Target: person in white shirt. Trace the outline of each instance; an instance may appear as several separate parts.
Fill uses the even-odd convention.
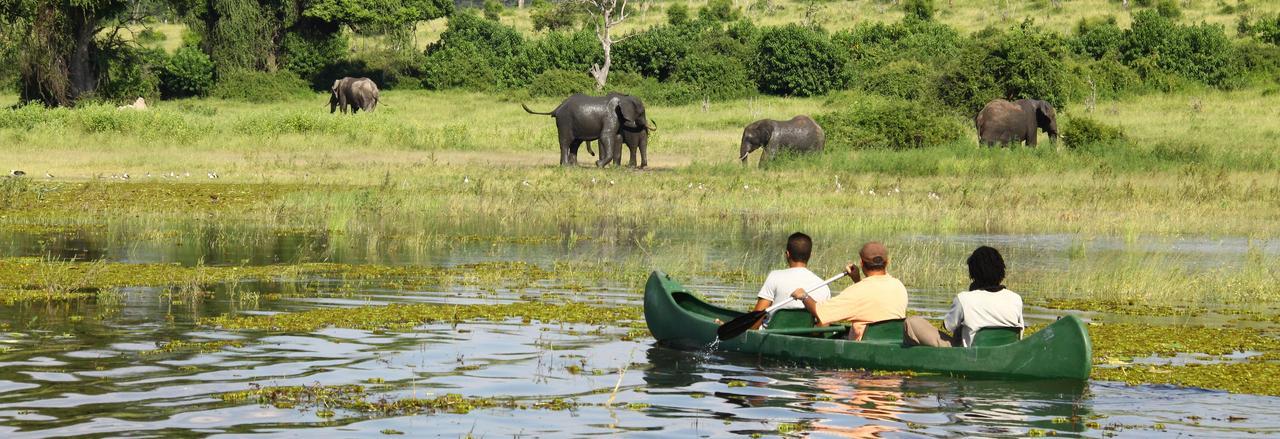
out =
[[[975,250],[968,259],[967,263],[972,281],[968,291],[957,294],[943,322],[945,329],[954,335],[948,335],[937,330],[924,318],[917,316],[908,317],[904,323],[904,344],[909,346],[918,345],[939,347],[952,346],[970,347],[978,330],[990,327],[1009,327],[1024,328],[1021,297],[1001,284],[1005,277],[1005,263],[999,252],[992,247],[982,246]]]
[[[765,310],[774,304],[789,299],[793,291],[812,287],[825,281],[806,267],[811,255],[813,245],[811,237],[803,233],[797,232],[789,235],[784,253],[788,268],[780,270],[774,270],[769,273],[759,292],[753,311]],[[808,294],[818,302],[822,302],[830,298],[830,290],[825,286]],[[804,305],[799,301],[793,301],[782,309],[803,309]],[[763,319],[752,329],[757,329],[767,319]]]

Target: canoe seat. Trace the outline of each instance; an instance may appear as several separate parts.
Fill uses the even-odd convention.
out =
[[[1023,328],[1019,327],[986,327],[981,329],[974,335],[973,346],[999,346],[1014,343],[1020,340]]]
[[[904,323],[905,319],[892,319],[868,324],[863,333],[863,342],[894,343],[901,343],[904,331]],[[848,336],[852,337],[852,330]]]
[[[773,316],[769,319],[768,328],[773,329],[810,328],[814,327],[812,315],[806,309],[783,309],[775,312]]]

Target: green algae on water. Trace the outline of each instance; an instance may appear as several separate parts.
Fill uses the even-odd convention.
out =
[[[546,323],[581,323],[597,325],[620,325],[642,318],[642,311],[636,306],[601,307],[575,303],[554,303],[533,302],[525,303],[462,305],[426,304],[396,304],[347,308],[316,309],[303,312],[253,316],[222,316],[200,320],[200,324],[228,329],[241,329],[288,332],[308,332],[327,327],[374,330],[406,330],[425,323],[444,322],[458,323],[475,320],[497,321],[518,318],[527,323],[534,321]]]

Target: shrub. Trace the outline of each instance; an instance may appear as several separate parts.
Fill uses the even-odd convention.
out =
[[[1086,62],[1082,64],[1077,64],[1072,67],[1071,76],[1078,78],[1083,82],[1082,93],[1089,93],[1088,81],[1092,80],[1099,97],[1106,98],[1113,98],[1120,97],[1130,92],[1137,90],[1142,87],[1142,78],[1135,72],[1120,62],[1113,55],[1099,60]]]
[[[153,44],[165,41],[167,37],[165,34],[149,27],[146,27],[136,35],[136,41],[141,44]]]
[[[100,82],[98,91],[99,97],[114,101],[126,101],[131,102],[140,96],[152,101],[160,96],[160,81],[159,74],[165,63],[166,54],[160,49],[121,47],[111,50],[112,54],[101,57],[107,61],[105,78]]]
[[[740,10],[734,6],[732,0],[708,0],[707,5],[698,11],[699,19],[710,22],[730,22],[735,21],[741,18],[742,14]]]
[[[309,81],[315,81],[318,74],[324,70],[326,66],[338,60],[345,58],[348,46],[348,40],[340,33],[327,34],[317,31],[285,33],[282,43],[284,69],[288,70]]]
[[[456,88],[477,91],[488,91],[498,88],[502,82],[495,57],[482,51],[474,44],[456,44],[435,49],[426,56],[423,68],[422,85],[427,88],[437,90]]]
[[[847,61],[846,55],[835,46],[824,32],[792,24],[768,28],[762,32],[752,67],[756,74],[755,79],[760,90],[770,94],[804,96],[821,95],[844,85],[843,68]]]
[[[863,90],[881,95],[912,100],[936,100],[936,76],[933,69],[917,61],[911,60],[899,60],[884,65],[868,72],[860,78],[855,80]]]
[[[935,14],[935,8],[932,0],[905,0],[903,3],[903,8],[905,15],[903,20],[910,21],[914,20],[919,21],[932,21]]]
[[[1155,69],[1214,86],[1226,86],[1238,73],[1238,66],[1234,62],[1234,49],[1222,26],[1204,23],[1190,26],[1181,26],[1150,10],[1135,13],[1132,27],[1127,32],[1122,52],[1124,61],[1147,77]]]
[[[911,60],[927,65],[937,67],[945,66],[961,52],[965,39],[951,27],[938,23],[914,21],[888,24],[877,22],[861,23],[850,30],[837,33],[831,38],[838,47],[847,48],[851,57],[849,65],[851,78],[855,78],[865,72],[879,68],[894,61],[903,60]]]
[[[1066,44],[1057,34],[1045,31],[1027,22],[1007,31],[987,29],[975,34],[973,43],[944,68],[938,80],[938,91],[942,101],[966,114],[974,114],[993,98],[1030,98],[1046,100],[1061,107],[1073,97],[1081,95],[1079,82],[1067,76],[1063,60],[1066,56]]]
[[[1125,33],[1117,24],[1115,16],[1108,16],[1101,19],[1081,19],[1076,28],[1075,36],[1069,40],[1072,51],[1078,54],[1089,56],[1095,59],[1100,59],[1108,53],[1118,53],[1125,40]]]
[[[289,71],[263,72],[244,70],[235,70],[222,73],[209,93],[210,96],[223,99],[259,103],[298,99],[314,96],[304,80]]]
[[[510,74],[515,84],[521,84],[550,69],[556,69],[586,72],[593,63],[602,62],[603,52],[597,39],[591,31],[582,30],[573,33],[561,32],[548,32],[544,37],[528,41],[522,49],[520,54],[510,61]]]
[[[962,139],[964,127],[953,117],[922,103],[893,98],[863,98],[855,101],[846,109],[819,115],[816,120],[825,130],[828,148],[839,149],[865,149],[870,148],[903,149],[926,147],[954,142]]]
[[[680,61],[673,76],[676,82],[686,85],[696,94],[711,100],[725,100],[748,96],[755,91],[755,85],[750,79],[746,69],[739,60],[721,55],[707,55],[703,56],[692,56]]]
[[[1245,16],[1241,16],[1240,33],[1244,35],[1250,35],[1262,42],[1280,46],[1280,14],[1276,14],[1271,16],[1263,16],[1251,23]]]
[[[1065,119],[1061,129],[1061,136],[1063,141],[1068,147],[1075,148],[1091,145],[1124,141],[1126,137],[1122,129],[1102,123],[1087,117],[1078,116]]]
[[[531,96],[540,97],[566,97],[575,93],[587,93],[594,90],[594,80],[584,71],[573,71],[558,69],[552,69],[541,72],[530,81],[526,88]]]
[[[691,21],[689,9],[685,3],[678,1],[667,7],[666,13],[668,24],[672,26],[683,26],[689,24]]]
[[[1172,20],[1176,20],[1182,18],[1182,12],[1176,1],[1177,0],[1160,0],[1155,6],[1155,11],[1161,16]]]
[[[503,11],[503,4],[497,0],[485,0],[483,7],[483,14],[486,19],[495,21],[499,20],[500,16]]]
[[[571,28],[582,20],[585,14],[581,3],[572,1],[562,1],[557,3],[543,2],[538,2],[534,4],[530,12],[530,17],[535,31],[549,30],[553,31]]]
[[[203,96],[207,95],[214,82],[214,65],[207,55],[197,48],[188,46],[179,48],[165,63],[160,73],[160,89],[162,96],[168,98],[198,96]]]
[[[677,63],[691,53],[693,45],[698,41],[698,30],[691,26],[657,26],[633,35],[614,46],[612,55],[616,67],[621,70],[626,70],[663,81],[668,80],[674,72]]]

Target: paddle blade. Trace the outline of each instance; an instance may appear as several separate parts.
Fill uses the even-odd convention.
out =
[[[767,311],[762,310],[758,311],[753,311],[742,315],[728,322],[721,325],[717,330],[718,339],[722,341],[734,338],[740,335],[753,327],[756,323],[767,315]]]

